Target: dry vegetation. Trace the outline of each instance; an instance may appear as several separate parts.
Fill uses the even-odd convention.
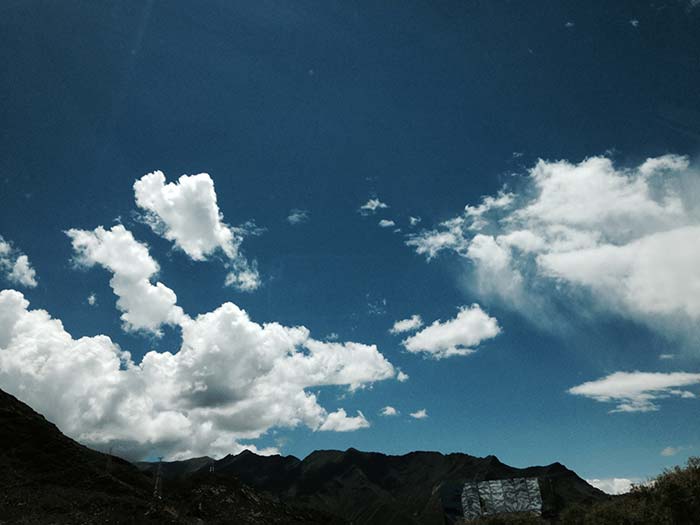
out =
[[[597,503],[589,507],[575,506],[569,508],[562,514],[561,523],[568,525],[632,525],[643,524],[666,525],[688,525],[700,523],[700,457],[690,457],[685,467],[676,467],[665,471],[648,484],[634,487],[630,493]]]

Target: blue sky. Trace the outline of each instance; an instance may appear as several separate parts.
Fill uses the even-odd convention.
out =
[[[25,330],[21,355],[15,320],[0,332],[0,386],[26,398],[84,441],[143,455],[219,452],[242,443],[302,456],[317,448],[356,448],[396,453],[419,449],[491,454],[518,466],[561,461],[587,478],[643,478],[698,452],[698,319],[698,236],[700,75],[699,10],[692,2],[540,2],[404,2],[394,7],[360,2],[212,2],[204,6],[178,2],[44,4],[30,1],[6,5],[0,22],[2,155],[0,159],[0,263],[2,288],[18,290],[30,304],[6,293],[6,312],[46,311],[63,329],[36,315]],[[176,379],[164,379],[165,368],[129,373],[149,351],[178,353],[183,322],[196,332],[199,314],[241,315],[218,308],[228,301],[247,311],[250,322],[307,327],[296,351],[303,368],[262,380],[234,336],[206,366],[224,372],[217,391],[197,366],[173,362]],[[260,401],[261,390],[290,380],[290,391],[276,399],[282,414],[271,419],[256,412],[250,429],[237,403]],[[103,356],[113,355],[117,344],[132,360],[80,372],[81,353],[96,345]],[[128,407],[172,416],[126,433]],[[59,377],[39,365],[69,333]],[[160,317],[145,299],[159,281],[176,295],[176,305],[161,288],[157,300],[171,308]],[[208,423],[213,429],[194,444],[179,436],[180,426]],[[419,314],[424,326],[398,334],[388,332],[396,322]],[[133,183],[160,169],[165,179],[151,178],[139,205]],[[316,368],[312,358],[331,353],[338,369]],[[178,380],[191,382],[188,396],[169,393]],[[286,414],[283,400],[294,395],[301,404]],[[212,327],[196,342],[211,350]],[[112,276],[124,279],[119,297],[110,286]],[[360,209],[374,198],[388,207]],[[77,399],[99,399],[75,409]],[[399,414],[381,416],[387,405]],[[159,272],[144,270],[155,260]],[[427,418],[410,417],[424,408]]]

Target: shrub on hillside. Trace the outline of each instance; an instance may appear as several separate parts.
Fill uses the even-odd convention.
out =
[[[577,506],[567,508],[561,517],[561,523],[568,525],[634,525],[643,524],[666,525],[688,525],[700,523],[700,457],[690,457],[685,467],[676,467],[666,470],[648,484],[635,486],[630,493],[587,507]]]

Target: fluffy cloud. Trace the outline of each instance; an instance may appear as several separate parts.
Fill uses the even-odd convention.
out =
[[[357,430],[363,428],[368,428],[370,425],[360,410],[357,413],[358,415],[354,417],[348,417],[344,409],[341,408],[335,412],[328,414],[325,420],[318,430],[323,431],[329,431],[344,432]]]
[[[431,230],[425,230],[415,234],[409,234],[406,244],[414,248],[418,254],[425,255],[429,261],[438,255],[438,253],[444,250],[450,250],[462,255],[466,255],[466,251],[469,245],[468,239],[465,236],[463,228],[465,221],[461,216],[441,223],[437,229]]]
[[[482,310],[477,303],[469,307],[462,307],[455,318],[444,322],[437,320],[419,332],[403,341],[403,345],[410,353],[423,353],[437,359],[443,358],[455,355],[468,355],[475,352],[475,348],[483,341],[497,336],[500,332],[500,328],[496,319],[490,316]]]
[[[381,219],[378,223],[379,226],[383,228],[387,228],[395,226],[395,222],[392,220],[385,219]]]
[[[190,176],[182,175],[176,183],[165,183],[165,176],[160,170],[145,175],[134,183],[136,204],[146,211],[150,225],[165,238],[173,242],[194,260],[204,260],[219,248],[231,259],[237,255],[239,240],[234,237],[234,232],[223,221],[223,216],[219,209],[213,181],[209,175],[205,173]]]
[[[0,387],[16,395],[44,414],[70,436],[95,447],[115,446],[119,453],[132,458],[144,457],[156,451],[172,459],[206,454],[219,455],[242,450],[241,440],[255,439],[271,428],[304,425],[315,430],[348,431],[370,425],[360,411],[352,418],[342,409],[329,413],[319,404],[316,395],[306,390],[326,385],[339,385],[354,388],[395,376],[395,370],[374,346],[352,343],[330,343],[313,340],[305,327],[286,327],[276,323],[258,324],[233,303],[226,303],[213,311],[193,318],[181,316],[182,342],[177,352],[148,352],[139,364],[133,362],[130,355],[105,336],[74,338],[44,310],[32,310],[20,291],[6,290],[0,292]]]
[[[88,296],[87,301],[90,306],[95,306],[97,303],[97,298],[95,293],[93,292]]]
[[[400,370],[399,370],[396,377],[399,382],[406,382],[410,378],[409,375]]]
[[[409,218],[409,223],[411,227],[415,226],[422,221],[421,217],[417,217],[411,216]]]
[[[423,322],[420,315],[414,314],[409,318],[401,320],[395,322],[393,326],[389,331],[390,333],[395,334],[416,330],[423,326]]]
[[[292,209],[288,215],[287,220],[291,225],[295,225],[300,224],[306,222],[309,218],[309,214],[308,210],[300,209]]]
[[[33,288],[37,286],[36,273],[31,265],[27,256],[15,248],[0,235],[0,275],[3,275],[11,283],[21,285],[29,288]]]
[[[385,416],[397,416],[398,412],[394,407],[390,406],[386,406],[381,409],[380,414],[380,415]]]
[[[182,175],[177,182],[165,183],[165,176],[160,170],[145,175],[134,183],[134,189],[136,204],[145,211],[147,221],[154,231],[172,242],[194,260],[202,261],[220,250],[229,261],[233,269],[226,279],[226,284],[237,287],[240,291],[251,291],[258,287],[260,282],[257,272],[257,265],[248,263],[239,250],[244,236],[259,230],[246,226],[234,228],[224,223],[223,215],[219,209],[213,181],[206,172],[190,176]]]
[[[429,417],[426,409],[421,409],[416,411],[409,414],[411,418],[418,419],[424,419]]]
[[[389,207],[387,204],[381,201],[377,198],[370,198],[366,203],[361,206],[358,210],[360,214],[365,215],[373,214],[379,209],[385,209]]]
[[[172,290],[160,282],[152,285],[151,280],[159,271],[158,263],[150,257],[147,246],[135,240],[132,234],[121,225],[116,225],[109,230],[99,227],[92,231],[73,229],[66,232],[71,240],[77,263],[86,267],[98,264],[113,273],[110,285],[118,297],[117,306],[122,312],[121,318],[125,329],[130,331],[143,330],[158,334],[162,324],[178,324],[185,318],[182,309],[176,305],[177,300],[176,295]]]
[[[629,492],[633,486],[641,483],[641,480],[637,478],[632,479],[628,478],[605,478],[603,479],[587,479],[586,482],[608,494],[615,495],[623,494]]]
[[[253,260],[251,264],[246,259],[238,259],[231,265],[231,269],[225,279],[225,286],[232,286],[243,292],[250,292],[255,290],[260,287],[261,283],[260,275],[258,271],[257,262]]]
[[[407,244],[430,259],[445,251],[455,252],[472,263],[477,289],[484,294],[496,296],[527,314],[538,295],[567,292],[594,299],[597,308],[604,308],[655,327],[685,319],[691,324],[700,319],[700,207],[700,176],[684,156],[667,155],[647,160],[635,168],[616,168],[610,159],[603,157],[589,158],[579,163],[538,161],[517,193],[502,191],[495,197],[486,196],[478,206],[466,206],[464,213],[437,226],[408,236]]]
[[[672,396],[684,398],[696,398],[695,394],[688,390],[683,390],[682,387],[700,384],[700,374],[696,373],[676,372],[670,373],[616,372],[597,380],[587,382],[569,389],[569,393],[586,397],[601,402],[616,403],[616,407],[610,412],[644,412],[655,411],[659,409],[657,401]]]

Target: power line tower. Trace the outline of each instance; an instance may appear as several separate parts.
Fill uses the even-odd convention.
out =
[[[163,457],[158,457],[159,461],[155,477],[153,496],[154,500],[162,500],[162,461]]]
[[[113,446],[110,446],[108,450],[107,456],[106,458],[105,471],[106,475],[109,475],[111,470],[112,464],[112,458]]]

